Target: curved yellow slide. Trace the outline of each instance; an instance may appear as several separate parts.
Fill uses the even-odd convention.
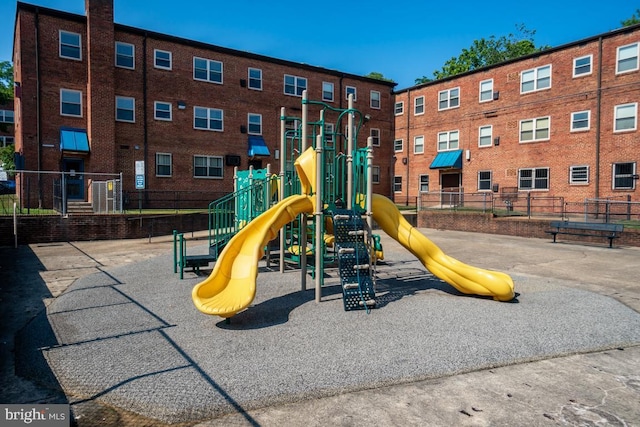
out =
[[[504,273],[473,267],[463,263],[445,254],[441,249],[408,223],[392,201],[382,195],[374,194],[372,201],[372,212],[374,220],[388,235],[400,243],[421,261],[424,266],[436,276],[448,283],[463,293],[490,296],[499,301],[510,301],[515,297],[513,281],[510,276]]]
[[[216,315],[227,318],[232,316],[249,306],[255,297],[258,268],[258,262],[264,254],[264,248],[268,242],[274,239],[282,227],[293,220],[301,213],[313,213],[313,202],[310,196],[304,195],[294,195],[284,199],[250,222],[235,235],[224,248],[209,277],[202,282],[196,285],[192,291],[192,298],[198,310],[206,314]]]

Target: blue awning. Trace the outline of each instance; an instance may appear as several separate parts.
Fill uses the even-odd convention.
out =
[[[85,153],[89,153],[89,143],[87,134],[86,130],[82,129],[60,128],[60,147],[61,151],[80,152]]]
[[[266,145],[264,140],[262,136],[252,135],[248,137],[248,157],[263,156],[269,156],[270,154],[268,147]]]
[[[438,153],[430,165],[430,169],[438,169],[447,168],[462,169],[462,150],[456,150],[454,151],[450,151],[442,152]]]

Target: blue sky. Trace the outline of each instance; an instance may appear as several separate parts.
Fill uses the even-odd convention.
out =
[[[528,29],[536,31],[535,44],[557,46],[619,28],[621,21],[630,18],[640,6],[640,0],[564,0],[539,4],[515,1],[499,1],[492,3],[465,0],[436,2],[399,0],[385,2],[377,0],[360,1],[328,0],[321,2],[296,2],[235,0],[231,2],[203,0],[114,0],[115,19],[118,23],[231,48],[362,75],[375,71],[395,80],[398,89],[412,86],[416,77],[429,76],[449,58],[456,56],[476,39],[515,33],[517,24],[524,24]],[[0,60],[10,60],[12,53],[13,27],[16,5],[15,0],[0,0],[0,15],[8,20],[0,28]],[[84,14],[84,0],[32,0],[26,2],[73,13]]]

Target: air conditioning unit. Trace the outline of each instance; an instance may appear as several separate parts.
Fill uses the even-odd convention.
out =
[[[225,158],[225,162],[227,166],[240,166],[241,164],[241,157],[238,155],[226,155]]]

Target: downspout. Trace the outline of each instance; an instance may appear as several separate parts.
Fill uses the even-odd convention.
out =
[[[39,173],[42,168],[41,132],[41,83],[40,85],[41,79],[39,61],[39,8],[36,6],[35,19],[34,23],[35,25],[35,45],[36,87],[36,116],[37,120],[36,125],[37,159],[37,169]],[[42,178],[42,174],[38,173],[38,207],[42,209],[43,203]]]
[[[145,32],[143,40],[142,64],[143,80],[143,150],[145,187],[148,188],[149,179],[148,178],[148,127],[148,119],[147,104],[148,104],[147,89],[147,33]],[[148,192],[144,191],[146,200],[148,197]]]
[[[601,94],[602,78],[602,63],[603,39],[601,35],[599,38],[598,66],[597,89],[597,100],[596,113],[597,119],[596,123],[595,160],[595,192],[594,196],[597,200],[600,195],[600,154],[601,132],[601,104],[602,98]]]
[[[407,151],[407,158],[406,156],[407,161],[405,166],[406,168],[407,179],[406,188],[406,200],[405,205],[408,206],[409,195],[410,177],[410,169],[409,164],[410,160],[410,146],[411,148],[410,141],[410,120],[411,112],[410,114],[411,106],[411,90],[409,89],[407,93],[407,102],[408,106],[407,111],[407,127],[406,131],[407,145],[406,143]]]

